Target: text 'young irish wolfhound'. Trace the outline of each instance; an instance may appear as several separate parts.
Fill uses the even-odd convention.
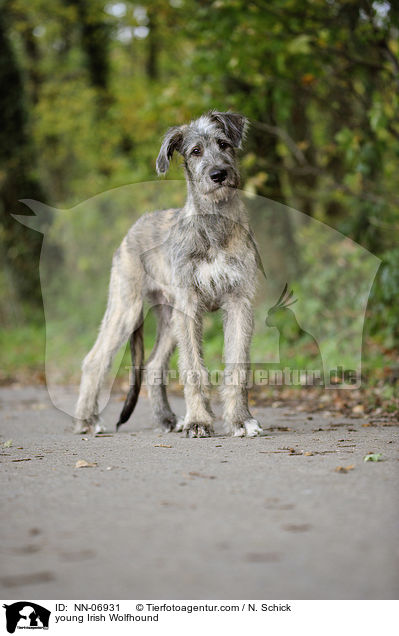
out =
[[[212,111],[187,125],[172,128],[166,133],[156,163],[158,174],[166,173],[174,150],[183,156],[188,198],[183,208],[158,211],[142,216],[130,229],[113,258],[108,304],[96,343],[83,362],[80,392],[75,414],[75,432],[102,431],[98,411],[98,396],[106,373],[116,352],[130,337],[135,376],[117,426],[126,421],[134,409],[140,389],[143,358],[143,302],[146,298],[157,313],[158,329],[156,344],[146,366],[149,389],[155,423],[165,431],[182,430],[192,437],[209,436],[213,430],[213,415],[207,394],[208,374],[202,358],[202,317],[205,312],[222,309],[224,317],[224,342],[225,378],[222,388],[224,407],[224,420],[227,430],[236,436],[257,436],[262,430],[248,410],[247,377],[253,322],[251,302],[254,292],[259,259],[245,209],[239,198],[239,174],[236,159],[236,149],[240,147],[247,119],[238,114]],[[183,423],[179,423],[167,400],[165,383],[158,381],[167,374],[169,358],[178,344],[180,373],[185,385],[186,415]]]

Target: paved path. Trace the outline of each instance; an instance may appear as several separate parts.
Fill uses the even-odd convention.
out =
[[[72,436],[68,417],[51,406],[45,388],[1,388],[0,393],[0,472],[1,476],[0,595],[3,599],[132,599],[205,599],[346,599],[399,598],[399,503],[398,490],[399,456],[398,426],[368,425],[368,420],[293,413],[286,408],[254,408],[267,434],[255,439],[227,438],[220,433],[210,439],[188,439],[179,434],[159,434],[151,429],[148,399],[141,398],[134,418],[112,437]],[[107,422],[114,422],[121,406],[120,396],[113,396],[104,416]],[[382,453],[384,461],[364,463],[363,456],[370,451]],[[95,467],[74,468],[78,459],[96,463]],[[183,402],[177,398],[173,402],[178,413],[183,414]],[[348,472],[335,472],[336,466],[352,466]],[[12,438],[11,448],[3,445]]]

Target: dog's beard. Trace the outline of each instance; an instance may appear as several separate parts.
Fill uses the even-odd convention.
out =
[[[212,200],[217,203],[230,200],[234,193],[236,188],[231,185],[224,185],[224,184],[214,188],[208,195]]]

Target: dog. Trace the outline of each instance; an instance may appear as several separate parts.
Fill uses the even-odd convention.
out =
[[[208,373],[204,365],[202,353],[202,320],[205,312],[221,309],[223,313],[225,370],[222,391],[224,424],[227,431],[235,436],[257,436],[263,431],[248,409],[247,379],[250,361],[249,352],[253,328],[252,302],[260,263],[253,234],[249,226],[246,210],[238,194],[240,180],[236,151],[241,147],[247,125],[247,119],[239,113],[210,111],[190,123],[170,128],[164,137],[156,162],[157,175],[166,174],[175,151],[182,155],[187,186],[187,197],[183,208],[157,211],[143,215],[131,228],[113,257],[108,303],[96,342],[83,362],[79,396],[75,412],[75,433],[104,430],[98,414],[98,396],[106,373],[117,351],[129,338],[134,368],[134,379],[116,427],[127,421],[137,402],[141,383],[143,359],[143,300],[147,300],[156,311],[158,322],[156,345],[146,365],[147,378],[157,377],[158,381],[148,383],[154,421],[163,431],[182,430],[190,437],[206,437],[212,435],[214,418],[208,395]],[[163,379],[176,344],[179,351],[179,371],[184,383],[186,414],[182,423],[170,408]]]

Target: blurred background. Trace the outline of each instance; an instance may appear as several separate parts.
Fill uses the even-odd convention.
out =
[[[252,122],[241,158],[243,191],[264,197],[306,213],[302,225],[306,233],[306,218],[320,220],[360,244],[382,260],[368,303],[363,342],[363,375],[367,385],[377,386],[384,399],[396,405],[396,382],[399,376],[398,343],[399,244],[398,181],[399,137],[399,5],[388,1],[282,0],[171,0],[107,2],[100,0],[3,0],[0,4],[0,261],[1,382],[43,380],[45,333],[39,266],[43,235],[18,223],[9,213],[29,214],[19,199],[36,199],[55,209],[71,208],[101,192],[131,183],[156,180],[155,161],[162,135],[169,126],[185,122],[212,108],[243,112]],[[53,238],[46,243],[47,262],[56,266],[66,258],[58,232],[50,230],[55,218],[50,211],[40,215],[41,231]],[[290,253],[296,253],[298,233],[289,215],[275,215],[276,232]],[[296,258],[309,268],[319,258],[323,245],[310,234]],[[220,320],[217,316],[206,324],[207,356],[221,347]],[[112,223],[89,229],[108,238],[119,237],[120,225]],[[172,166],[168,180],[183,178],[178,159]],[[75,254],[75,266],[85,272],[85,253]],[[152,343],[153,323],[148,328],[146,344]],[[263,230],[254,223],[255,236]],[[347,275],[353,285],[353,272]]]

